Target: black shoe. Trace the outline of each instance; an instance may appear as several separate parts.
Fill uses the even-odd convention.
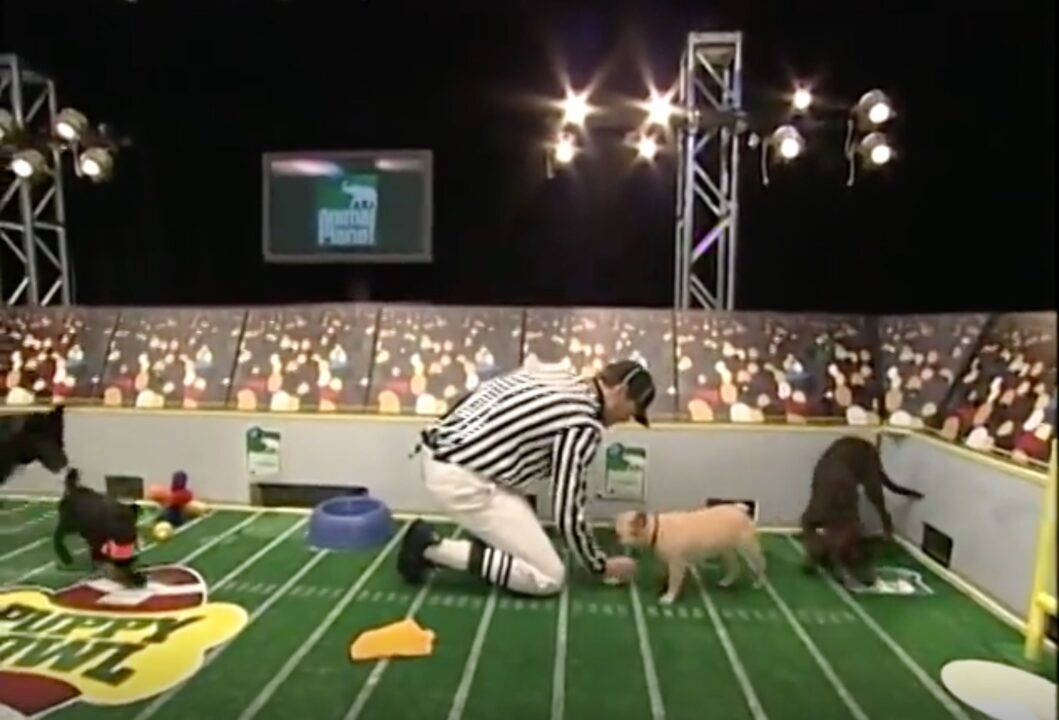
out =
[[[431,524],[419,519],[413,521],[402,542],[397,559],[398,571],[407,582],[417,585],[422,584],[428,571],[434,565],[423,555],[427,548],[440,542],[440,538]]]

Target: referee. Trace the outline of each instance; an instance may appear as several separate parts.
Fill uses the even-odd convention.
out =
[[[439,565],[470,573],[517,593],[542,596],[558,593],[566,581],[566,568],[523,494],[531,482],[546,480],[550,485],[554,521],[564,542],[581,564],[608,582],[623,582],[635,572],[635,561],[623,556],[607,557],[597,546],[585,514],[587,468],[600,445],[603,428],[632,419],[647,427],[646,412],[656,393],[650,372],[633,360],[611,363],[594,377],[582,379],[569,370],[523,368],[486,381],[422,434],[423,472],[426,486],[447,515],[471,535],[471,539],[442,539],[426,521],[414,520],[398,554],[398,569],[407,582],[420,585],[431,568]]]

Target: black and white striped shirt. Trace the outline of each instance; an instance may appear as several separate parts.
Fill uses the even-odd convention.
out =
[[[600,444],[603,427],[600,418],[602,403],[597,391],[571,372],[563,370],[530,371],[523,369],[488,380],[476,389],[424,434],[436,460],[455,464],[508,487],[518,488],[533,480],[550,479],[554,520],[565,542],[585,566],[597,573],[604,571],[605,556],[597,546],[586,518],[587,468]]]

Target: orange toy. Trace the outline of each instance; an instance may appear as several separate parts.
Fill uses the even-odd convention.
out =
[[[434,631],[423,629],[414,619],[406,618],[404,620],[364,632],[354,639],[350,646],[349,654],[352,661],[374,660],[398,657],[418,657],[432,655],[435,636]]]

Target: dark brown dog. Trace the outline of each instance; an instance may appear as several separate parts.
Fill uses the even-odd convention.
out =
[[[885,505],[883,487],[897,494],[918,499],[923,497],[922,493],[897,485],[886,475],[876,445],[862,438],[850,436],[838,439],[825,451],[814,468],[810,501],[801,519],[802,540],[806,553],[806,571],[814,571],[819,565],[839,573],[843,568],[864,584],[873,584],[875,580],[873,564],[864,539],[864,532],[859,513],[859,488],[863,487],[867,498],[880,515],[886,539],[891,539],[893,530],[892,519]]]
[[[64,406],[58,405],[50,411],[12,414],[0,416],[0,487],[4,484],[17,469],[37,462],[53,473],[58,473],[67,467],[69,461],[64,448]]]

